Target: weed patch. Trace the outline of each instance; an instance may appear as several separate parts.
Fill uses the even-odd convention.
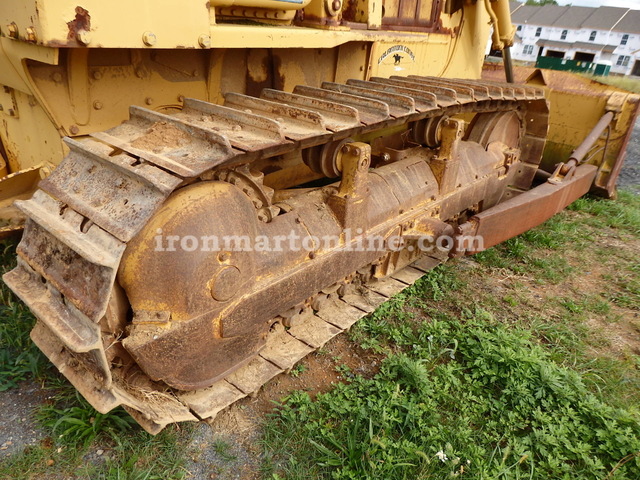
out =
[[[306,393],[296,393],[290,396],[266,428],[265,444],[270,445],[285,432],[297,449],[268,450],[271,473],[284,478],[310,478],[298,476],[301,464],[313,478],[354,479],[411,479],[448,478],[464,474],[474,478],[496,479],[603,478],[623,458],[640,450],[640,426],[629,412],[609,406],[590,393],[578,374],[555,363],[545,349],[531,341],[529,333],[475,319],[464,323],[454,320],[437,320],[419,325],[402,343],[413,345],[403,353],[389,356],[373,379],[357,378],[312,401]],[[616,470],[613,479],[636,478],[640,471],[640,461],[635,458]]]

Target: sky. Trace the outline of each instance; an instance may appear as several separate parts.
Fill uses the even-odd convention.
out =
[[[559,5],[567,5],[569,4],[577,6],[599,7],[600,6],[613,6],[617,7],[630,8],[640,10],[640,0],[557,0]]]

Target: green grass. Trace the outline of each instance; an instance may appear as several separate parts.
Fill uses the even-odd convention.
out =
[[[27,379],[40,377],[48,367],[49,363],[45,357],[29,338],[29,333],[36,320],[23,303],[18,300],[3,282],[0,282],[0,392],[17,386],[19,382]],[[0,241],[0,274],[4,274],[15,266],[15,244],[10,241]]]
[[[486,322],[484,317],[463,322],[443,316],[404,334],[400,341],[411,347],[386,359],[379,374],[371,379],[356,377],[352,383],[342,385],[312,402],[306,393],[297,393],[290,396],[266,429],[265,444],[271,445],[284,431],[288,432],[287,445],[269,453],[274,473],[290,478],[372,479],[376,478],[411,479],[444,478],[465,472],[473,478],[602,478],[625,456],[640,450],[640,425],[629,412],[609,406],[590,392],[577,373],[552,361],[548,352],[531,341],[529,332]],[[640,461],[635,461],[618,470],[615,478],[633,478],[640,470]],[[397,343],[397,330],[391,326],[384,339]],[[296,473],[303,461],[305,475]],[[449,460],[438,459],[438,452],[443,452]]]
[[[608,339],[586,325],[591,317],[615,323],[620,319],[620,307],[640,313],[637,297],[638,267],[637,252],[606,246],[609,239],[624,241],[640,239],[639,198],[622,193],[617,203],[588,197],[534,230],[474,257],[475,263],[442,265],[392,299],[354,327],[350,336],[364,348],[385,356],[379,373],[370,379],[353,374],[350,381],[312,400],[304,391],[291,394],[265,424],[263,469],[265,479],[439,479],[461,477],[480,479],[635,479],[640,477],[640,362],[634,353],[618,356],[608,352]],[[585,270],[603,262],[609,273],[595,279],[601,293],[585,292],[569,286],[571,280],[585,274]],[[513,280],[499,287],[500,294],[483,286],[492,274]],[[547,286],[556,288],[559,294],[546,295]]]

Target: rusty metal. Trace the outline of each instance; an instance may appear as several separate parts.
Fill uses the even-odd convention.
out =
[[[481,249],[475,243],[466,248],[455,252],[459,254],[464,253],[468,255],[487,249],[524,232],[544,222],[589,191],[597,172],[597,167],[590,165],[581,165],[575,169],[575,173],[567,180],[560,182],[548,182],[472,217],[469,221],[459,227],[459,238],[474,236],[480,236],[483,240]],[[464,241],[457,241],[457,245],[464,245]]]
[[[20,204],[30,219],[19,251],[20,265],[4,279],[41,318],[32,337],[95,407],[104,412],[121,403],[151,433],[156,433],[169,422],[207,418],[256,389],[352,323],[446,257],[446,253],[426,258],[417,247],[423,237],[437,238],[454,233],[447,220],[462,219],[482,203],[487,209],[510,197],[514,185],[525,185],[534,177],[526,165],[536,166],[541,151],[532,140],[545,133],[545,100],[532,89],[519,90],[535,100],[472,101],[504,87],[453,80],[442,88],[425,79],[374,79],[376,99],[355,80],[344,86],[331,83],[320,89],[297,87],[292,94],[265,89],[260,100],[230,93],[223,107],[185,99],[183,111],[170,116],[134,108],[129,122],[83,142],[70,142],[71,154],[32,200]],[[283,192],[269,186],[257,165],[270,165],[282,155],[297,155],[325,176],[340,176],[338,183]],[[195,240],[227,237],[270,238],[294,232],[309,248],[281,252],[195,248]],[[351,138],[377,137],[394,152],[388,162],[371,169],[371,146]],[[400,126],[409,137],[408,125],[423,125],[426,148],[411,142],[396,146],[393,140]],[[381,240],[380,249],[356,250],[361,234]],[[477,117],[471,124],[452,118],[461,112]],[[333,234],[339,244],[325,246],[318,239]],[[196,136],[188,145],[179,142],[184,134]],[[533,122],[525,122],[529,111],[537,114]],[[436,109],[435,99],[450,105]],[[114,366],[128,364],[126,371]]]

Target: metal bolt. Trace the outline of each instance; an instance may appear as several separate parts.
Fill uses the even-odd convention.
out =
[[[51,77],[54,82],[58,83],[62,82],[63,78],[62,74],[59,72],[54,72]]]
[[[143,33],[142,39],[145,45],[150,47],[155,45],[157,42],[157,38],[155,34],[152,32],[148,31]]]
[[[70,133],[74,135],[77,135],[79,132],[79,127],[75,125],[72,125],[70,128]]]
[[[102,72],[98,70],[96,70],[92,72],[92,75],[93,79],[98,80],[100,80],[102,77]]]
[[[26,30],[26,40],[29,42],[35,43],[37,42],[37,38],[36,31],[34,27],[28,27]]]
[[[76,35],[76,37],[79,43],[86,46],[90,44],[91,42],[91,33],[85,30],[79,30]]]
[[[101,110],[103,108],[103,104],[99,101],[95,101],[93,104],[94,109],[97,110]]]
[[[178,97],[177,97],[179,102],[184,102],[185,97],[182,95],[178,95]]]
[[[211,46],[211,39],[209,35],[203,35],[205,34],[198,36],[198,44],[199,44],[201,48],[210,48]]]
[[[152,105],[153,103],[153,98],[149,97],[148,96],[145,100],[146,105]]]
[[[339,0],[334,0],[332,4],[333,10],[338,11],[341,7],[341,1]]]
[[[18,32],[19,34],[18,28],[15,22],[10,24],[6,26],[8,36],[11,38],[16,39],[18,38]]]

